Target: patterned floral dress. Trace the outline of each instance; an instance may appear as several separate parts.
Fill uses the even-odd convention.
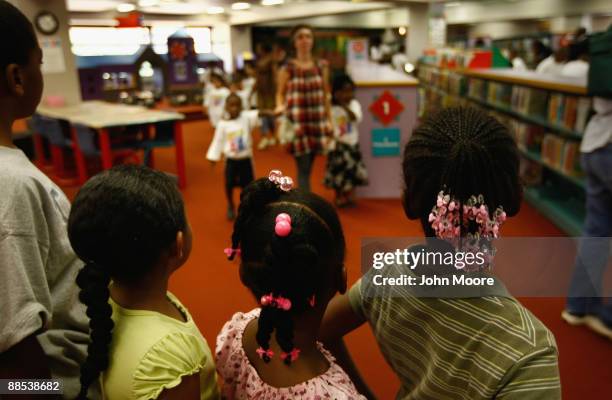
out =
[[[366,398],[358,393],[350,378],[335,361],[334,357],[317,342],[318,348],[327,360],[330,366],[326,372],[314,378],[294,386],[277,388],[269,385],[262,380],[248,358],[242,346],[242,335],[248,323],[259,316],[260,309],[256,308],[248,313],[237,313],[225,324],[217,338],[216,351],[216,366],[222,381],[222,399],[292,400],[296,399],[321,400],[325,399],[344,400],[365,400]]]

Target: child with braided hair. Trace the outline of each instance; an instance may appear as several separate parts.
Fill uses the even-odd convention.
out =
[[[192,237],[181,196],[173,182],[163,174],[142,166],[122,165],[103,172],[90,179],[81,189],[75,198],[68,222],[68,233],[71,244],[77,254],[86,264],[77,277],[77,283],[81,290],[79,298],[87,307],[87,314],[90,319],[91,339],[86,360],[81,366],[81,389],[77,399],[86,399],[89,386],[100,378],[105,399],[218,399],[214,362],[209,347],[185,307],[167,289],[169,276],[184,264],[190,255]]]
[[[342,400],[363,399],[345,373],[330,354],[316,339],[319,325],[329,301],[338,292],[343,293],[346,288],[346,272],[344,266],[345,240],[338,217],[333,207],[317,195],[300,190],[292,190],[292,179],[273,169],[269,177],[256,180],[243,190],[232,237],[232,248],[225,250],[229,258],[240,257],[240,280],[253,294],[261,306],[247,313],[237,313],[224,326],[217,339],[216,353],[217,369],[222,379],[222,399],[307,399],[326,398]]]
[[[558,352],[554,337],[548,328],[507,292],[503,284],[494,277],[492,287],[469,291],[468,295],[451,295],[451,291],[438,291],[439,295],[428,295],[418,287],[381,285],[375,288],[372,276],[379,273],[384,277],[396,277],[411,271],[404,265],[388,265],[378,272],[369,271],[350,289],[347,295],[337,297],[330,303],[321,326],[320,338],[326,343],[363,393],[368,393],[367,387],[354,367],[341,338],[367,321],[385,357],[402,383],[397,398],[413,400],[422,399],[452,400],[459,399],[481,400],[499,398],[508,399],[561,399],[558,363]],[[424,250],[456,242],[464,244],[474,237],[491,241],[500,234],[499,228],[506,218],[519,213],[522,191],[519,178],[519,160],[517,148],[506,127],[484,112],[471,108],[448,108],[427,118],[413,133],[404,150],[402,167],[404,178],[403,207],[407,218],[420,220],[427,240]],[[464,271],[465,275],[484,273],[480,271]]]

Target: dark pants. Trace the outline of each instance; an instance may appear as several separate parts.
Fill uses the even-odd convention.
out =
[[[310,154],[305,154],[295,157],[297,168],[298,182],[299,188],[305,191],[310,192],[310,177],[315,157],[315,153],[308,153]]]
[[[602,293],[602,283],[610,252],[610,238],[612,230],[612,144],[589,153],[582,154],[582,163],[586,176],[586,216],[583,235],[580,244],[566,306],[570,312],[576,314],[587,314],[598,315],[607,325],[612,325],[612,305],[609,298],[606,304],[601,297]]]

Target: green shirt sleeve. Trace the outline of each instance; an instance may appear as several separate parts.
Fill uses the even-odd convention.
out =
[[[547,347],[529,354],[517,362],[514,367],[507,372],[500,389],[494,399],[513,400],[554,400],[561,399],[561,389],[557,355],[557,350],[553,347]]]
[[[355,314],[365,319],[365,316],[362,305],[361,281],[360,278],[350,289],[348,293],[349,302]]]

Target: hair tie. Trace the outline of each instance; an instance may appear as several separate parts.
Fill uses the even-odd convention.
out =
[[[280,357],[283,361],[287,362],[287,358],[288,359],[292,362],[296,361],[298,359],[300,352],[301,351],[297,348],[295,348],[288,353],[284,352],[282,352]]]
[[[229,259],[234,258],[232,257],[236,255],[240,256],[241,254],[241,249],[239,248],[225,248],[223,251],[227,257]]]
[[[285,311],[289,311],[292,305],[291,301],[287,298],[280,296],[275,297],[271,292],[270,294],[262,296],[260,300],[260,304],[265,307],[274,307]]]
[[[291,218],[289,214],[285,213],[281,213],[276,216],[275,222],[275,234],[281,237],[285,237],[290,234],[292,229],[291,224]]]
[[[268,178],[271,182],[276,184],[281,190],[286,192],[290,191],[293,187],[293,179],[288,176],[283,176],[282,171],[274,169],[270,171]]]
[[[262,358],[266,363],[270,361],[274,354],[274,353],[271,349],[267,349],[267,350],[260,346],[256,351],[260,358]]]

